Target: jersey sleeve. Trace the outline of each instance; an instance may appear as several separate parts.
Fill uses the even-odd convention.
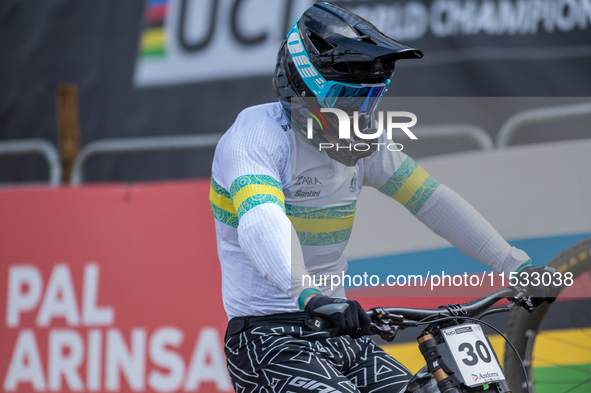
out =
[[[269,280],[275,287],[289,296],[299,305],[301,295],[306,289],[321,292],[316,288],[307,288],[302,286],[302,276],[307,274],[300,245],[285,211],[284,184],[288,184],[290,177],[290,144],[283,131],[274,125],[262,122],[246,126],[239,130],[235,130],[225,144],[221,153],[223,160],[222,176],[229,189],[225,195],[224,205],[229,214],[234,216],[240,247],[265,279]],[[219,207],[212,200],[212,208]],[[214,194],[212,199],[222,200]]]
[[[415,216],[437,234],[443,237],[460,250],[471,257],[485,264],[498,272],[510,273],[518,270],[518,268],[531,260],[524,251],[511,246],[477,210],[458,194],[443,184],[437,188],[427,205]]]
[[[375,152],[365,160],[364,179],[364,184],[377,189],[384,194],[394,199],[404,206],[414,215],[418,213],[439,185],[417,162],[401,151],[391,151],[387,148],[398,149],[400,145],[396,145],[390,140],[380,137],[380,150]]]
[[[280,132],[271,125],[264,122],[247,125],[240,130],[235,130],[225,144],[222,154],[223,160],[223,174],[224,182],[229,188],[229,196],[239,221],[245,213],[255,207],[264,204],[275,204],[285,212],[282,180],[286,175],[289,156],[289,148]]]
[[[402,204],[414,215],[434,232],[447,240],[462,252],[487,265],[497,272],[509,273],[517,270],[519,266],[529,261],[529,256],[523,251],[509,245],[504,239],[480,213],[459,195],[449,188],[435,180],[413,159],[400,151],[391,152],[381,151],[376,152],[366,159],[364,178],[364,185],[371,186]]]

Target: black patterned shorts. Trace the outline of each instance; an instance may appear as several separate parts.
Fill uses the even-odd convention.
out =
[[[331,393],[342,392],[356,393],[397,392],[412,376],[409,370],[392,357],[384,352],[374,341],[366,337],[353,339],[348,336],[329,338],[328,333],[312,331],[305,323],[305,312],[258,317],[233,318],[229,323],[225,339],[225,352],[227,359],[227,366],[233,387],[237,393],[264,392],[270,393],[309,392]]]

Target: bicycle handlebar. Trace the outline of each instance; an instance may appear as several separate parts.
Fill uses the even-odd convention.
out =
[[[370,334],[378,334],[387,341],[392,341],[395,337],[399,327],[418,326],[420,321],[433,317],[473,317],[480,314],[502,299],[512,297],[515,304],[519,304],[530,311],[533,310],[533,305],[529,302],[529,298],[524,298],[527,291],[525,288],[517,286],[510,286],[496,291],[484,297],[467,303],[443,306],[437,309],[423,309],[392,307],[393,308],[376,308],[366,311],[371,320],[370,329]],[[316,316],[311,319],[308,323],[311,328],[316,331],[321,331],[326,330],[333,324],[329,320]]]
[[[461,305],[450,306],[442,306],[437,309],[426,309],[404,308],[396,307],[376,309],[372,309],[366,312],[372,320],[376,318],[381,311],[390,314],[398,315],[407,320],[416,322],[432,316],[452,316],[460,313],[464,316],[472,317],[477,315],[489,308],[501,299],[509,297],[515,297],[524,293],[523,288],[517,287],[507,287],[494,292],[484,297]],[[454,312],[451,310],[453,307],[456,311]]]
[[[393,341],[399,328],[418,326],[420,322],[427,323],[431,323],[435,321],[426,321],[431,317],[439,317],[434,319],[442,320],[441,318],[468,318],[486,314],[483,313],[501,299],[511,297],[515,305],[518,304],[529,310],[534,308],[529,301],[529,298],[523,299],[526,293],[526,289],[521,287],[507,287],[492,293],[484,297],[464,304],[449,304],[446,306],[441,306],[437,309],[424,309],[402,308],[397,307],[389,308],[375,308],[367,312],[371,320],[370,329],[370,334],[377,334],[386,341]],[[511,307],[506,308],[507,312]]]

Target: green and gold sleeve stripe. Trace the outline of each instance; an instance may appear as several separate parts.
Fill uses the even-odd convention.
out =
[[[273,203],[279,205],[285,210],[285,197],[283,193],[281,183],[272,177],[267,175],[245,175],[237,178],[232,184],[230,190],[230,197],[234,208],[239,219],[249,210],[256,206],[266,203]]]
[[[354,218],[354,216],[337,219],[328,219],[324,220],[308,219],[296,217],[289,217],[296,231],[305,232],[335,232],[344,230],[352,227]]]
[[[220,186],[212,177],[211,181],[209,199],[213,214],[215,219],[234,228],[238,228],[238,218],[230,197],[230,193]]]
[[[379,188],[379,191],[393,198],[403,205],[415,216],[440,183],[436,181],[420,166],[411,158],[407,157],[403,163],[389,180],[383,186]]]
[[[348,240],[350,236],[356,209],[356,202],[347,205],[328,207],[306,207],[286,204],[286,212],[298,235],[299,240],[302,245],[327,245],[340,243]]]

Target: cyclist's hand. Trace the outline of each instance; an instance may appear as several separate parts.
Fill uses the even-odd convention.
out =
[[[331,337],[344,335],[348,335],[354,338],[358,338],[369,333],[371,321],[369,317],[357,301],[349,300],[338,298],[332,298],[320,295],[310,297],[305,307],[305,311],[311,318],[318,317],[332,321],[336,326],[331,332]]]
[[[518,275],[519,278],[522,274],[526,274],[530,284],[527,287],[528,291],[528,295],[532,297],[531,301],[534,307],[541,305],[545,301],[552,304],[561,290],[561,286],[554,285],[554,280],[550,280],[550,285],[543,285],[542,278],[544,273],[552,275],[557,270],[547,266],[527,266],[521,270],[521,271]],[[537,282],[540,285],[533,285]]]

